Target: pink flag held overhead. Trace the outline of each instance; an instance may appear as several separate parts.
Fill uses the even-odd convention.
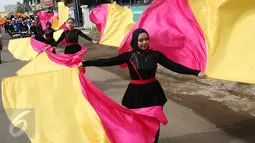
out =
[[[175,62],[183,65],[192,69],[200,70],[205,72],[207,57],[206,44],[204,36],[202,31],[188,3],[188,0],[154,0],[145,10],[142,14],[137,22],[131,30],[127,35],[121,44],[120,48],[118,52],[120,54],[132,50],[130,44],[132,37],[132,33],[136,28],[142,28],[149,32],[150,39],[150,48],[157,50],[163,53],[171,60]]]
[[[43,11],[41,11],[36,14],[38,17],[39,17],[41,25],[44,31],[46,28],[46,23],[49,22],[52,24],[53,24],[54,16],[53,14]]]

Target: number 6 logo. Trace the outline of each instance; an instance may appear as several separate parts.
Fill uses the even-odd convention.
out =
[[[25,111],[16,116],[13,120],[13,126],[11,125],[9,125],[9,132],[10,132],[12,136],[17,137],[23,134],[24,133],[23,130],[24,132],[27,128],[28,123],[27,122],[26,120],[20,119],[32,111]],[[23,123],[23,125],[20,131],[19,131],[15,133],[14,130],[15,126],[21,123],[22,123]]]

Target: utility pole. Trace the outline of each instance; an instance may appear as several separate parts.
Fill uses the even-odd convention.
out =
[[[78,0],[74,0],[74,6],[75,10],[74,8],[75,16],[75,20],[76,26],[79,26],[80,22],[79,21],[80,17],[79,8],[79,1]]]
[[[53,0],[53,4],[54,10],[56,10],[57,4],[57,0]]]

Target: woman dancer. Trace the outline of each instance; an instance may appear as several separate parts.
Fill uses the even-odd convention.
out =
[[[63,32],[58,40],[52,44],[48,46],[47,46],[45,50],[46,50],[52,46],[57,46],[61,41],[65,39],[67,43],[66,42],[66,47],[64,53],[67,54],[74,54],[80,51],[83,48],[78,44],[78,40],[79,36],[81,36],[87,40],[92,42],[94,43],[98,43],[98,41],[94,40],[88,36],[81,32],[81,31],[74,28],[74,20],[73,18],[69,18],[67,21],[67,25],[69,29]]]
[[[46,22],[46,28],[43,32],[45,35],[45,43],[49,44],[53,44],[55,42],[54,35],[55,30],[50,27],[52,26],[50,22]]]
[[[43,36],[43,31],[40,21],[36,20],[34,21],[35,25],[32,27],[31,31],[34,35],[34,38],[39,41],[44,42],[45,42],[45,38]]]
[[[157,63],[158,63],[168,69],[178,73],[185,74],[195,75],[196,76],[205,78],[206,74],[197,70],[190,69],[186,67],[176,63],[168,59],[165,55],[158,51],[153,50],[149,48],[149,36],[147,32],[143,29],[138,29],[133,32],[132,36],[132,40],[130,44],[134,51],[127,52],[112,58],[107,59],[103,59],[84,61],[80,64],[81,67],[94,66],[112,66],[116,65],[127,64],[130,73],[131,81],[126,91],[122,100],[122,105],[130,109],[142,108],[146,107],[157,106],[162,106],[166,103],[167,99],[159,82],[155,78],[157,67]],[[159,130],[156,135],[154,143],[158,143],[159,134]]]

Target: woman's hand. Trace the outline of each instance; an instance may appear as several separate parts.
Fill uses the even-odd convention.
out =
[[[44,51],[47,51],[50,47],[51,49],[51,45],[50,45],[46,47]]]
[[[84,68],[84,67],[82,63],[83,62],[81,62],[78,67],[80,68]]]
[[[97,44],[100,42],[96,40],[92,40],[92,43]]]
[[[198,75],[198,77],[203,78],[207,78],[208,77],[206,73],[200,72]]]

